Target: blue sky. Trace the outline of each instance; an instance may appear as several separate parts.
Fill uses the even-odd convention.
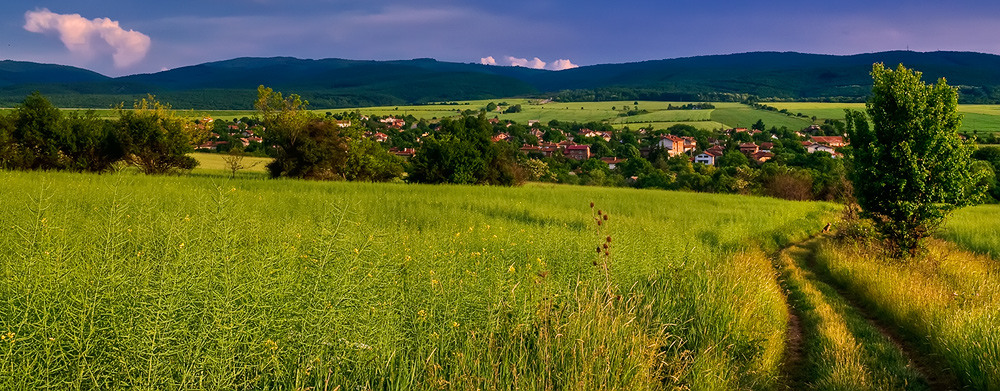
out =
[[[830,1],[646,1],[462,0],[311,0],[199,0],[146,1],[10,0],[0,3],[0,58],[81,66],[111,76],[148,72],[238,57],[292,56],[302,58],[394,59],[435,58],[444,61],[509,64],[560,69],[573,66],[755,51],[791,51],[828,54],[847,54],[906,49],[921,51],[952,50],[1000,54],[1000,1],[905,1],[850,0]]]

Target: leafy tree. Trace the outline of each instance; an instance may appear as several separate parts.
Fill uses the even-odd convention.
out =
[[[865,112],[846,110],[847,129],[854,159],[852,175],[856,197],[864,216],[871,218],[879,232],[886,238],[892,253],[897,256],[916,254],[924,238],[940,225],[953,209],[978,201],[982,190],[973,186],[979,179],[971,167],[971,146],[959,138],[960,117],[957,111],[957,91],[940,78],[936,84],[926,85],[921,79],[921,73],[906,68],[900,64],[895,71],[876,63],[871,73],[873,80],[872,94],[867,103]]]
[[[404,170],[402,160],[397,156],[384,150],[378,141],[367,138],[354,138],[350,140],[344,170],[344,176],[347,180],[358,181],[381,182],[390,181],[401,176]]]
[[[347,159],[348,141],[341,132],[341,128],[332,120],[313,117],[306,109],[309,103],[294,93],[285,98],[281,93],[260,85],[258,89],[258,97],[255,105],[259,118],[265,129],[263,136],[264,144],[276,146],[274,153],[275,160],[266,165],[271,177],[288,177],[327,180],[345,178],[344,172]]]
[[[478,117],[468,116],[455,120],[446,119],[442,121],[438,134],[425,138],[423,145],[412,159],[412,168],[407,181],[425,183],[439,183],[513,185],[523,180],[516,160],[517,150],[507,142],[491,142],[493,127],[481,113]]]
[[[74,143],[65,151],[72,160],[70,170],[80,171],[103,172],[111,169],[113,165],[124,157],[125,152],[119,136],[116,134],[113,122],[106,120],[100,119],[94,111],[90,110],[82,114],[72,111],[65,119],[66,125],[73,136]]]
[[[972,155],[973,158],[987,162],[992,165],[995,172],[1000,172],[1000,147],[992,146],[985,146],[987,147],[982,147],[976,150]]]
[[[200,136],[198,132],[190,128],[185,128],[184,121],[175,115],[168,104],[161,103],[151,95],[134,103],[132,110],[125,110],[120,104],[118,108],[119,119],[114,125],[116,136],[121,142],[125,158],[146,174],[165,174],[178,170],[191,169],[197,166],[198,162],[187,154],[193,152],[193,146]]]
[[[766,128],[764,123],[762,119],[758,119],[752,126],[751,124],[751,129],[756,130],[762,131]]]
[[[749,160],[744,154],[737,150],[728,150],[722,156],[718,157],[716,162],[719,167],[730,167],[749,166]]]
[[[52,105],[49,100],[36,91],[25,98],[13,113],[11,138],[17,145],[9,158],[14,167],[24,169],[60,169],[68,167],[70,163],[64,151],[67,147],[73,143],[73,135],[65,125],[61,111]]]

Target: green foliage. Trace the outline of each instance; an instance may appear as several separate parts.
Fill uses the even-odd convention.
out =
[[[197,166],[197,161],[186,154],[193,152],[193,144],[198,137],[196,132],[185,128],[184,120],[174,115],[169,105],[158,102],[153,96],[135,102],[133,110],[125,110],[119,107],[119,118],[114,125],[116,133],[126,159],[147,174],[164,174],[179,170],[189,170]]]
[[[953,209],[978,201],[982,190],[973,186],[979,179],[971,169],[971,146],[960,139],[957,133],[961,119],[957,111],[957,92],[942,79],[930,87],[920,80],[921,73],[900,66],[894,71],[875,64],[871,73],[875,84],[865,112],[846,110],[849,139],[854,149],[852,178],[856,197],[864,216],[871,218],[890,244],[895,255],[915,254],[924,238],[937,228]]]
[[[404,172],[403,161],[399,157],[386,151],[377,141],[366,138],[354,138],[349,141],[347,155],[343,170],[344,178],[351,181],[384,182],[399,178]]]
[[[63,120],[62,113],[37,91],[24,99],[23,103],[19,105],[13,114],[13,131],[11,137],[18,144],[15,153],[11,159],[14,167],[25,169],[59,169],[67,167],[69,163],[64,150],[68,149],[73,142],[73,136]]]
[[[482,184],[510,186],[524,181],[516,160],[517,150],[507,142],[491,142],[493,128],[482,113],[479,116],[466,116],[457,120],[443,119],[437,134],[424,139],[422,147],[412,159],[408,181],[418,183]]]

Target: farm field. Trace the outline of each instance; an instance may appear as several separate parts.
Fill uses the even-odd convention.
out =
[[[767,389],[777,385],[787,320],[786,303],[767,253],[812,234],[837,215],[838,205],[739,196],[542,185],[508,188],[246,180],[225,180],[224,176],[150,177],[122,173],[101,175],[3,172],[0,181],[0,254],[0,367],[0,389],[226,388],[403,389],[655,389],[689,385],[693,389]]]
[[[844,109],[865,110],[865,103],[831,103],[809,102],[766,102],[767,105],[780,109],[786,109],[793,114],[802,113],[808,117],[816,116],[820,123],[826,119],[844,119]],[[971,132],[976,130],[986,132],[1000,132],[1000,105],[959,105],[958,110],[963,116],[961,132]]]
[[[188,155],[198,160],[199,164],[192,172],[192,174],[199,175],[210,175],[223,176],[230,175],[231,172],[225,160],[226,154],[194,152]],[[249,178],[259,177],[267,172],[266,165],[274,159],[269,158],[246,156],[241,164],[248,167],[238,171],[237,174]]]
[[[635,101],[583,102],[552,102],[540,105],[526,99],[491,99],[437,104],[330,109],[317,109],[311,110],[318,115],[358,111],[366,115],[391,116],[403,117],[409,115],[430,121],[443,118],[459,116],[465,110],[481,111],[490,102],[522,105],[523,112],[508,114],[498,112],[486,113],[490,116],[525,124],[530,120],[538,120],[544,124],[552,120],[572,122],[606,122],[617,128],[627,127],[635,129],[652,124],[655,129],[664,129],[677,124],[685,124],[708,130],[737,127],[748,127],[760,119],[769,127],[785,126],[791,129],[801,129],[814,123],[810,117],[817,116],[816,124],[828,119],[843,119],[843,109],[848,108],[858,110],[864,110],[864,103],[778,102],[765,102],[770,106],[780,109],[786,109],[793,114],[802,113],[806,118],[787,115],[770,111],[753,109],[740,103],[724,102],[713,103],[716,109],[694,110],[666,110],[668,105],[678,106],[694,102],[671,102],[639,101],[639,108],[650,113],[626,117],[617,116],[623,106],[634,107]],[[959,111],[964,116],[961,131],[1000,132],[1000,105],[959,105]],[[191,110],[178,110],[177,115],[193,119],[208,117],[230,120],[234,118],[254,117],[255,111],[227,110],[203,111]],[[95,110],[100,117],[112,119],[118,117],[113,109]],[[11,109],[0,109],[1,114]]]

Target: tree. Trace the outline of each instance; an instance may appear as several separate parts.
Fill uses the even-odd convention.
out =
[[[983,191],[974,185],[979,179],[972,169],[971,146],[959,138],[960,117],[957,111],[957,90],[947,85],[943,78],[928,86],[921,79],[921,73],[906,68],[900,64],[895,71],[876,63],[871,73],[873,80],[872,94],[866,105],[866,112],[846,110],[848,136],[853,149],[853,169],[851,173],[857,200],[862,209],[862,216],[870,218],[889,245],[894,256],[915,255],[921,246],[922,240],[938,227],[952,210],[979,200]]]
[[[442,121],[438,134],[425,138],[423,144],[411,161],[412,168],[407,180],[411,182],[429,183],[483,184],[508,186],[520,183],[524,179],[516,159],[517,150],[507,142],[491,142],[493,127],[482,114],[477,117],[469,116],[454,120],[446,119]]]
[[[135,102],[133,110],[125,110],[121,104],[118,108],[119,119],[114,126],[117,139],[121,141],[122,150],[126,159],[147,174],[166,174],[179,169],[188,170],[197,166],[198,162],[187,154],[193,152],[193,145],[199,137],[199,132],[191,128],[186,128],[183,120],[175,115],[168,104],[160,103],[150,94],[148,97]]]
[[[16,109],[13,114],[11,137],[17,145],[12,156],[8,157],[16,168],[27,169],[61,169],[70,165],[65,151],[69,145],[73,143],[73,136],[65,124],[61,111],[53,106],[49,100],[36,91],[27,97]]]
[[[244,164],[244,160],[247,155],[242,146],[237,146],[229,150],[223,158],[226,168],[231,171],[231,179],[234,179],[237,172],[244,169],[248,169],[257,166],[260,162],[255,162],[249,165]]]

